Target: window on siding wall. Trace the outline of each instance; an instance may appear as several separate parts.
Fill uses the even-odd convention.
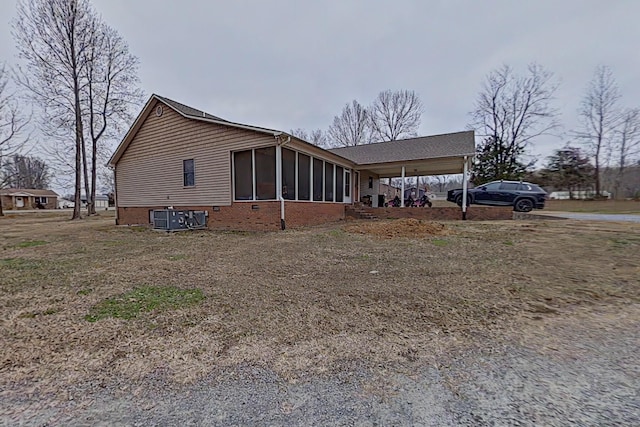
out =
[[[276,198],[276,186],[275,147],[265,147],[267,148],[256,149],[255,152],[256,190],[256,200],[272,200]]]
[[[295,184],[296,174],[295,168],[296,164],[296,152],[285,148],[282,148],[282,187],[283,185],[282,194],[284,199],[292,200],[296,200],[296,188]]]
[[[252,150],[248,150],[234,153],[234,180],[235,200],[253,200],[253,186],[252,163]]]
[[[323,160],[313,158],[313,201],[323,201]]]
[[[195,167],[193,158],[187,160],[183,160],[183,186],[188,187],[195,186]]]
[[[336,182],[335,186],[336,190],[336,202],[343,202],[343,180],[344,170],[341,166],[336,166]]]
[[[310,200],[310,168],[311,160],[309,156],[298,153],[298,200]]]
[[[334,179],[334,165],[330,163],[326,162],[325,165],[325,201],[333,201],[334,199],[333,189]]]

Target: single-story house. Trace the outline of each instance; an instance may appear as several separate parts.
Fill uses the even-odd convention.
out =
[[[109,196],[104,194],[96,194],[95,197],[95,208],[98,210],[105,210],[109,208]],[[82,205],[83,207],[87,205],[87,198],[85,194],[81,194],[81,199]]]
[[[75,203],[71,200],[66,198],[59,198],[57,204],[58,202],[58,209],[64,209],[73,208],[75,207]]]
[[[0,191],[0,195],[3,209],[10,210],[52,209],[57,209],[57,198],[60,196],[55,192],[51,190],[37,189],[4,189]]]
[[[161,96],[152,95],[108,162],[115,175],[116,224],[150,224],[153,210],[165,208],[203,210],[208,213],[208,227],[214,229],[272,230],[311,225],[345,218],[345,206],[371,196],[373,208],[377,206],[381,178],[461,173],[466,173],[470,161],[475,152],[474,132],[469,131],[327,150],[282,131],[228,121]]]

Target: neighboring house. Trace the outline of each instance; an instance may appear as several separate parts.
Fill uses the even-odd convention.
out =
[[[379,186],[379,193],[384,195],[386,201],[392,200],[395,196],[400,196],[400,188],[390,185],[384,183],[380,183]]]
[[[52,209],[56,209],[58,194],[51,190],[31,189],[4,189],[0,191],[0,195],[3,209],[10,210]]]
[[[595,191],[587,190],[580,190],[576,191],[554,191],[549,194],[549,199],[556,200],[583,199],[593,199],[595,196]],[[601,197],[609,199],[613,196],[609,191],[601,191]]]
[[[380,178],[400,177],[410,171],[412,175],[462,173],[476,151],[473,131],[327,150],[318,147],[285,132],[228,121],[157,95],[152,95],[109,161],[115,173],[116,224],[150,224],[152,210],[166,208],[204,210],[208,212],[208,226],[215,229],[268,230],[317,224],[344,219],[346,206],[369,196],[373,199],[373,207],[377,206]]]
[[[58,209],[62,209],[73,208],[75,205],[75,203],[71,200],[64,198],[59,198],[57,202],[57,205]]]
[[[96,210],[104,210],[108,209],[109,205],[109,197],[108,195],[100,194],[96,194],[95,199],[95,206]],[[84,208],[87,204],[87,199],[86,195],[82,194],[81,197],[82,205]]]

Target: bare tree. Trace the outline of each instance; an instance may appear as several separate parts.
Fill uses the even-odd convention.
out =
[[[95,201],[100,148],[103,139],[114,138],[132,119],[132,107],[137,107],[143,102],[143,92],[138,88],[139,80],[137,73],[139,64],[138,58],[131,54],[127,44],[117,31],[102,22],[97,23],[93,41],[85,52],[84,60],[86,64],[83,74],[84,81],[83,94],[85,111],[83,115],[91,144],[90,160],[83,149],[83,165],[89,214],[95,214]],[[89,179],[87,172],[87,164],[90,164],[91,174]]]
[[[20,149],[22,149],[28,140],[28,135],[24,135],[30,119],[21,114],[20,109],[16,101],[15,93],[9,91],[9,81],[5,65],[0,63],[0,166],[4,164],[6,158],[17,154]],[[0,178],[0,189],[4,188],[12,177],[12,174],[3,174]],[[0,216],[3,216],[2,202],[0,197]]]
[[[483,163],[487,162],[492,165],[493,174],[481,179],[499,179],[518,178],[514,174],[522,174],[531,163],[523,160],[534,138],[550,133],[559,126],[557,119],[558,113],[552,104],[558,84],[552,73],[537,64],[530,64],[525,75],[518,77],[507,64],[491,72],[486,78],[476,100],[474,109],[470,114],[472,119],[469,127],[475,130],[477,136],[484,139],[480,148],[483,155],[477,157],[475,170],[484,170]]]
[[[74,144],[75,200],[80,200],[82,177],[82,150],[84,146],[84,133],[82,115],[82,94],[86,52],[93,40],[95,25],[95,13],[88,0],[20,0],[18,4],[17,16],[13,26],[13,34],[20,57],[26,66],[18,70],[18,80],[30,93],[33,99],[43,110],[44,120],[50,129],[57,127],[72,131],[74,135]],[[72,219],[81,219],[80,203],[75,203]]]
[[[291,135],[320,147],[325,148],[329,146],[326,132],[320,129],[312,130],[309,134],[305,129],[299,128],[291,129],[290,132]]]
[[[377,141],[391,141],[403,138],[416,136],[424,109],[423,105],[419,97],[414,91],[404,90],[391,91],[390,89],[379,93],[377,97],[370,108],[370,120],[373,138]]]
[[[329,127],[328,134],[331,146],[342,147],[353,146],[371,143],[370,118],[369,111],[355,100],[351,102],[345,105],[340,115],[334,117],[333,122]]]
[[[291,129],[289,133],[293,136],[303,140],[305,141],[309,141],[309,135],[307,131],[305,129],[301,128],[294,128],[296,129]]]
[[[617,132],[618,135],[616,151],[618,158],[618,171],[614,185],[614,193],[616,198],[620,198],[624,197],[621,190],[621,185],[625,178],[626,169],[631,160],[640,153],[640,109],[635,108],[625,110],[622,115],[620,127]]]
[[[449,177],[446,175],[434,175],[430,177],[429,184],[431,187],[437,189],[436,191],[441,193],[444,192],[448,182],[449,182]]]
[[[8,186],[15,188],[42,189],[48,189],[50,179],[49,168],[45,162],[35,157],[15,154],[3,163],[0,179],[6,182]]]
[[[25,67],[18,72],[19,80],[30,92],[34,101],[42,108],[44,119],[43,132],[53,141],[52,156],[63,166],[71,166],[74,175],[75,201],[80,200],[82,182],[84,184],[89,215],[95,213],[95,198],[98,168],[105,144],[115,137],[132,118],[131,109],[142,103],[142,93],[137,87],[139,81],[137,75],[138,59],[130,54],[127,44],[117,32],[103,22],[88,0],[20,0],[13,33],[21,59],[25,62]],[[76,203],[72,219],[80,218],[80,203]],[[65,142],[72,138],[76,143],[71,147]],[[88,150],[86,140],[91,144]]]
[[[620,115],[617,104],[620,97],[618,88],[610,68],[602,65],[597,67],[592,79],[589,83],[580,107],[579,113],[581,122],[581,128],[576,135],[583,140],[594,160],[595,188],[596,195],[601,195],[601,179],[600,175],[604,151],[609,150],[614,132],[619,123]]]

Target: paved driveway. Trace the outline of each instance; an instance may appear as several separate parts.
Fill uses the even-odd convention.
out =
[[[635,222],[640,222],[640,215],[636,214],[609,214],[587,213],[561,212],[557,212],[548,211],[539,213],[543,214],[558,217],[580,220],[612,221]]]

